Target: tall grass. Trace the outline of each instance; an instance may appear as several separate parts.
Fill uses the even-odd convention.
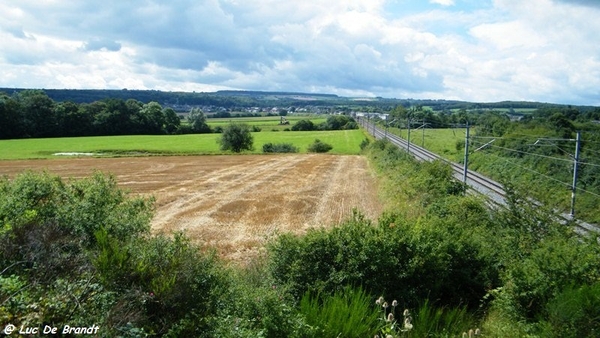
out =
[[[316,328],[316,337],[347,337],[349,338],[371,337],[378,332],[379,316],[377,309],[373,308],[370,296],[360,288],[353,288],[347,287],[331,296],[315,295],[306,293],[301,300],[300,305],[300,313],[304,316],[307,323]]]
[[[474,327],[476,322],[472,315],[463,307],[451,308],[453,307],[434,307],[427,299],[414,315],[412,329],[406,332],[406,337],[460,337],[462,333],[473,330],[473,336],[475,329]]]

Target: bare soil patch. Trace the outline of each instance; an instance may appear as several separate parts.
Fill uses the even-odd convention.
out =
[[[290,155],[192,156],[117,158],[84,158],[37,160],[0,161],[0,174],[12,176],[24,170],[45,170],[66,178],[77,178],[88,176],[95,170],[112,173],[122,187],[136,194],[156,196],[156,212],[152,224],[154,231],[167,232],[183,230],[196,241],[216,248],[222,257],[237,261],[243,261],[259,252],[268,238],[278,233],[288,232],[301,233],[310,228],[333,225],[350,217],[355,207],[371,219],[376,219],[381,210],[374,176],[369,169],[367,160],[363,157],[308,154]]]

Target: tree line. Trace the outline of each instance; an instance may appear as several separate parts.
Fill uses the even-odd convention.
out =
[[[180,118],[172,108],[164,108],[156,102],[143,103],[133,99],[106,99],[90,103],[78,104],[70,101],[62,102],[55,102],[43,90],[25,90],[11,96],[0,92],[0,139],[88,136],[116,135],[157,134],[170,134],[177,133],[181,126]]]

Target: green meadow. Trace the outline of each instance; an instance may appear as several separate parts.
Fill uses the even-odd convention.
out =
[[[107,156],[184,155],[220,154],[227,153],[220,150],[217,141],[221,134],[191,134],[187,135],[149,135],[60,138],[32,139],[4,140],[0,141],[0,159],[18,159],[59,158],[64,156],[53,154],[70,152],[87,153],[94,153],[98,156]],[[266,143],[290,143],[299,148],[301,153],[306,153],[307,146],[317,139],[330,144],[334,147],[329,153],[336,154],[358,154],[360,150],[359,144],[366,137],[363,130],[322,131],[295,132],[289,131],[265,131],[252,133],[254,140],[254,150],[246,153],[262,153],[262,146]]]
[[[466,130],[465,128],[459,128],[453,129],[449,128],[447,129],[412,129],[410,137],[412,143],[421,146],[449,160],[456,161],[461,159],[464,154],[464,148],[457,149],[457,143],[464,145]],[[399,136],[407,140],[407,129],[390,128],[389,127],[388,132]]]
[[[326,121],[327,119],[319,115],[316,118],[315,115],[295,115],[283,117],[291,124],[285,125],[280,125],[281,120],[280,116],[249,117],[223,118],[210,118],[206,121],[209,126],[214,129],[216,127],[225,127],[231,123],[242,123],[261,128],[262,131],[282,131],[287,128],[291,128],[294,123],[300,120],[307,119],[312,121],[316,125]]]

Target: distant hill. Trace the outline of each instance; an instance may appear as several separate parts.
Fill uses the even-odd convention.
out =
[[[271,92],[226,90],[214,92],[172,92],[153,90],[132,90],[124,89],[120,90],[72,89],[43,89],[51,99],[58,102],[69,101],[77,103],[89,103],[106,99],[120,99],[125,100],[132,99],[147,103],[153,101],[157,102],[164,106],[172,107],[178,110],[187,110],[193,106],[215,106],[227,108],[248,107],[333,106],[362,107],[374,107],[388,109],[400,105],[407,107],[417,105],[424,106],[436,111],[463,109],[472,110],[483,109],[535,109],[552,106],[565,106],[561,105],[536,102],[514,101],[505,101],[493,103],[481,103],[451,100],[411,99],[381,98],[383,97],[367,98],[341,97],[334,94],[325,94],[290,92]],[[26,90],[22,88],[0,88],[0,92],[11,94]],[[597,107],[577,106],[582,110],[591,110]]]

